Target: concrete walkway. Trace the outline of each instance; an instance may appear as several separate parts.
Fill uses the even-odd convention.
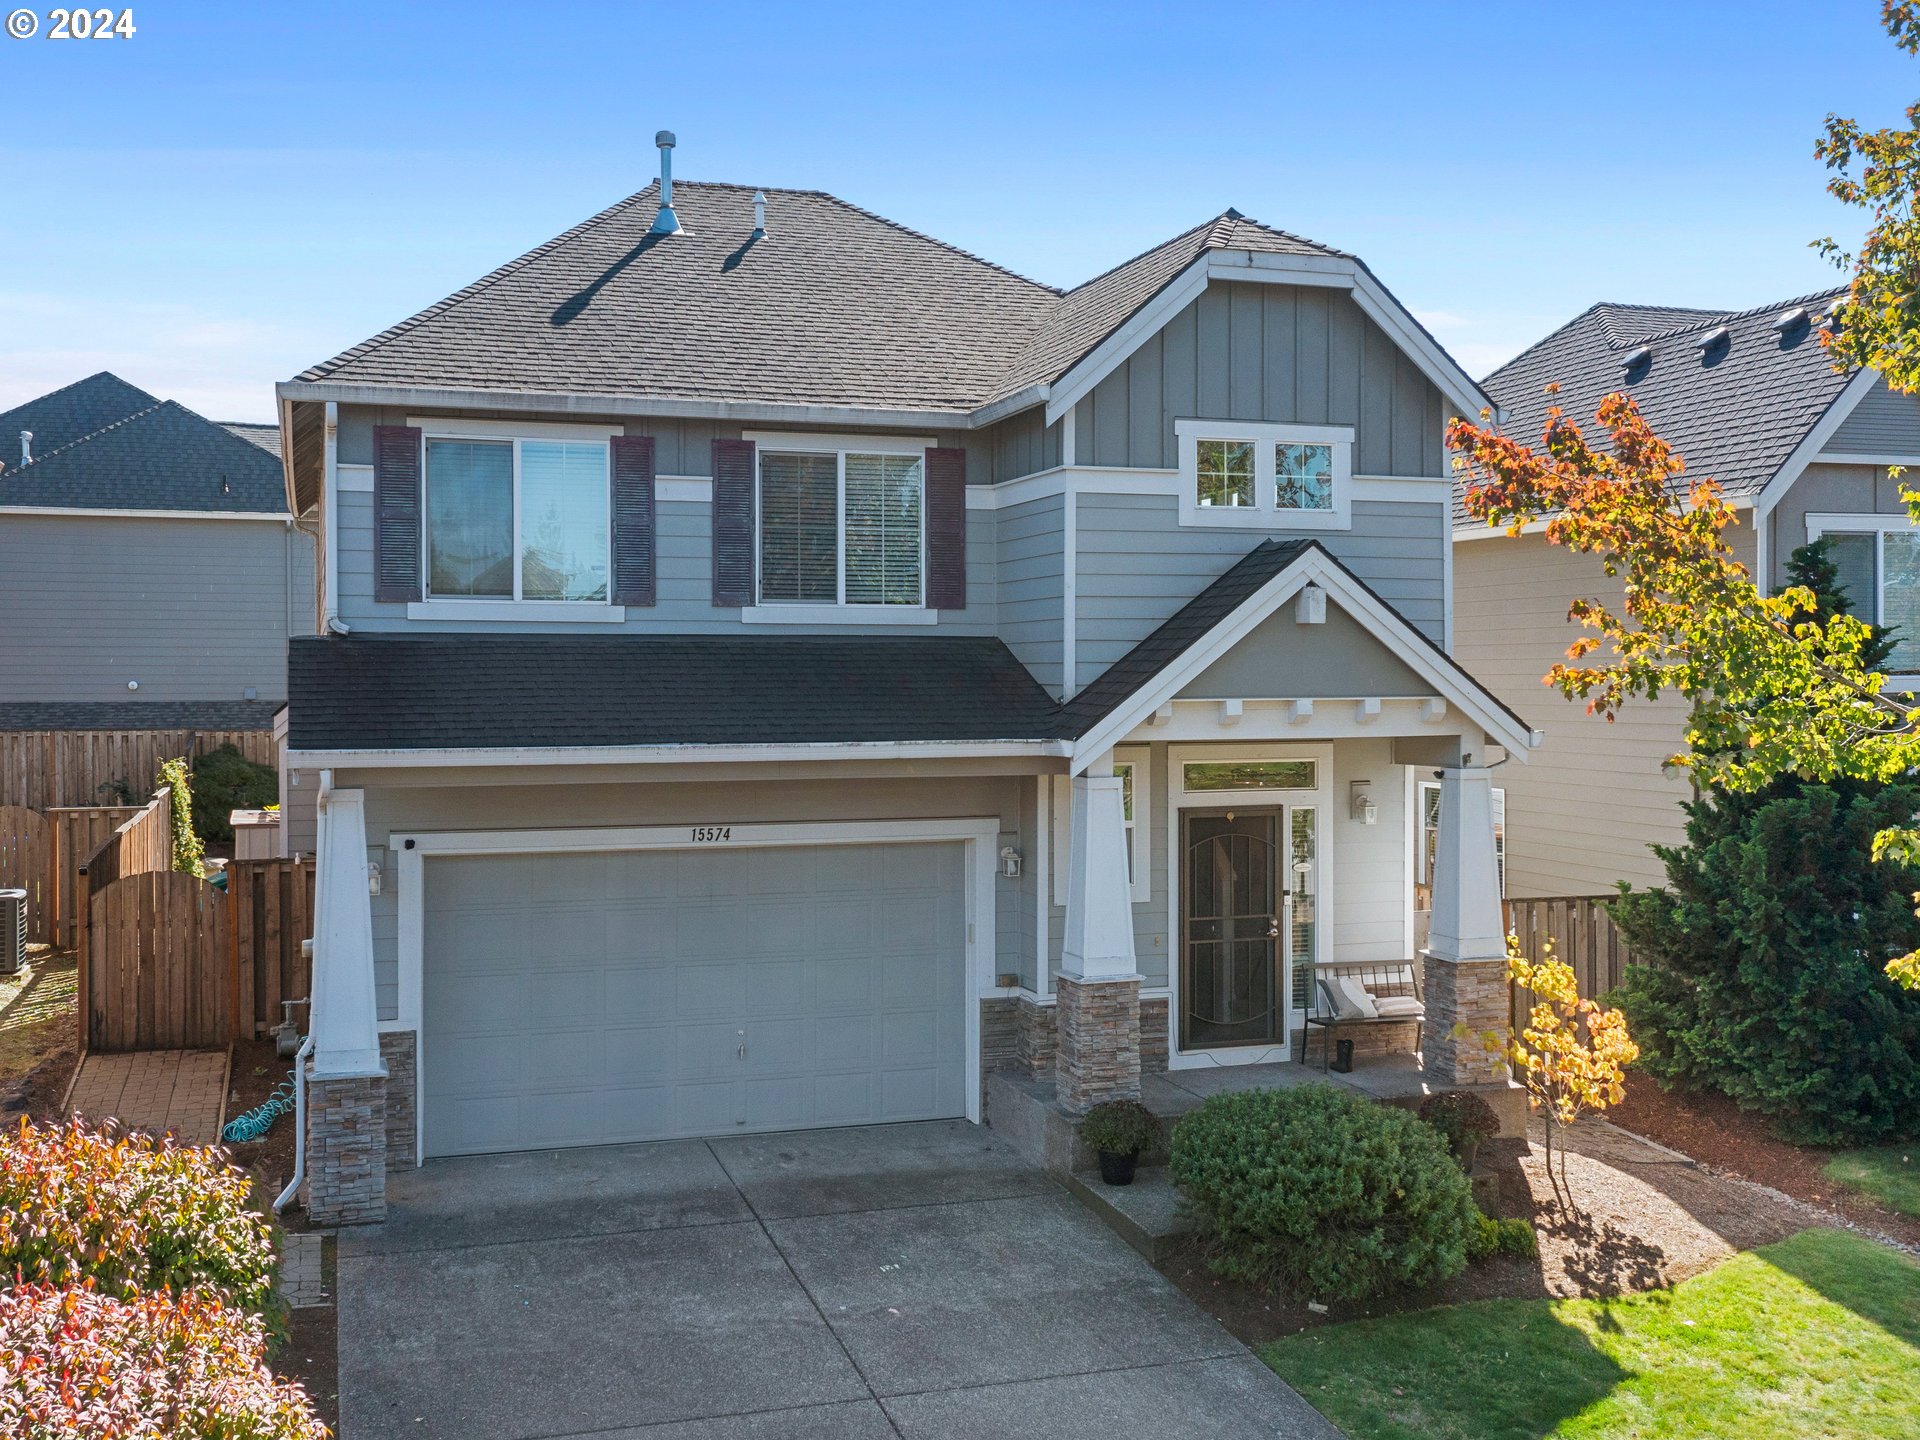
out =
[[[340,1232],[338,1262],[341,1417],[344,1440],[603,1436],[605,1440],[990,1440],[996,1436],[1245,1440],[1337,1437],[1337,1431],[1119,1239],[991,1132],[956,1121],[450,1160],[393,1176],[388,1223]]]
[[[216,1144],[223,1121],[228,1059],[227,1051],[169,1051],[91,1054],[85,1057],[68,1096],[68,1111],[96,1122],[115,1118],[125,1129],[172,1134],[179,1143],[190,1145]]]

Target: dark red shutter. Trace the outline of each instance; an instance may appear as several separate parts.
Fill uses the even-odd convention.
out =
[[[655,440],[647,436],[614,436],[611,441],[612,604],[627,606],[654,606],[657,600],[656,567]]]
[[[967,602],[966,549],[966,451],[958,448],[929,448],[924,454],[927,555],[926,606],[942,610],[965,610]]]
[[[712,442],[713,493],[712,509],[713,605],[717,607],[748,607],[755,604],[755,567],[754,540],[756,448],[753,442],[717,439]]]
[[[413,602],[422,600],[422,464],[421,431],[418,427],[375,425],[374,430],[374,561],[376,602]],[[337,543],[337,536],[327,536],[329,543]]]

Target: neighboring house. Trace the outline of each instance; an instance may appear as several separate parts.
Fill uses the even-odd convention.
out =
[[[1920,464],[1920,400],[1890,392],[1874,372],[1835,373],[1817,336],[1840,291],[1834,291],[1736,313],[1609,304],[1594,306],[1485,379],[1509,436],[1536,442],[1550,402],[1595,435],[1595,412],[1606,393],[1624,391],[1686,462],[1685,482],[1711,477],[1741,514],[1728,542],[1769,593],[1783,584],[1790,552],[1823,533],[1839,536],[1834,553],[1846,591],[1862,613],[1901,630],[1893,661],[1902,684],[1920,680],[1920,532],[1910,525],[1888,466]],[[1549,737],[1525,769],[1504,769],[1507,894],[1518,897],[1604,894],[1622,879],[1640,887],[1665,883],[1650,843],[1681,844],[1690,780],[1663,763],[1684,748],[1685,706],[1678,696],[1628,704],[1612,724],[1542,687],[1542,678],[1582,631],[1568,620],[1568,606],[1579,595],[1620,596],[1596,563],[1547,544],[1537,527],[1516,539],[1471,523],[1455,509],[1456,656],[1507,701],[1544,720]]]
[[[314,628],[313,539],[296,531],[286,505],[276,426],[214,423],[103,371],[0,414],[0,493],[0,731],[62,733],[99,731],[268,732],[285,695],[288,636]],[[51,803],[98,804],[93,778],[74,773]],[[14,797],[10,781],[0,803],[48,804],[41,792]],[[143,794],[152,775],[113,776]]]
[[[1486,764],[1535,736],[1451,660],[1446,418],[1486,399],[1358,259],[1227,212],[1070,291],[1056,291],[816,191],[754,190],[685,183],[627,199],[425,311],[279,387],[293,507],[321,530],[324,633],[293,642],[286,762],[321,794],[309,1182],[317,1219],[380,1214],[382,1167],[439,1155],[939,1117],[980,1118],[987,1069],[1050,1067],[1068,1109],[1138,1090],[1142,1069],[1289,1059],[1321,964],[1413,958],[1413,777],[1444,776],[1426,1062],[1442,1082],[1489,1080],[1488,1060],[1452,1028],[1507,1013]]]

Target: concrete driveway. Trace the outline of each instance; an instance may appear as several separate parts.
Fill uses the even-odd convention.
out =
[[[344,1440],[467,1440],[583,1436],[656,1440],[987,1440],[996,1436],[1243,1440],[1337,1436],[1335,1429],[1107,1229],[991,1132],[959,1121],[444,1160],[393,1178],[388,1223],[340,1233],[338,1270],[341,1409]]]

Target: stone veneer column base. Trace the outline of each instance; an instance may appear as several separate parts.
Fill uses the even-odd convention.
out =
[[[381,1057],[387,1069],[384,1127],[387,1169],[405,1169],[417,1165],[417,1035],[411,1031],[382,1032],[379,1039]]]
[[[1508,963],[1505,957],[1453,961],[1430,953],[1424,957],[1424,998],[1426,1018],[1423,1053],[1425,1073],[1435,1085],[1447,1087],[1502,1084],[1510,1078],[1503,1048],[1508,1036],[1510,1013]],[[1489,1052],[1484,1040],[1489,1031],[1499,1037],[1500,1048]]]
[[[1054,1064],[1057,1101],[1070,1112],[1083,1113],[1094,1105],[1112,1099],[1139,1098],[1141,1072],[1139,978],[1085,981],[1062,973],[1056,980],[1057,1043]]]
[[[382,1077],[308,1080],[305,1203],[310,1222],[324,1226],[378,1223],[386,1218],[386,1079]]]

